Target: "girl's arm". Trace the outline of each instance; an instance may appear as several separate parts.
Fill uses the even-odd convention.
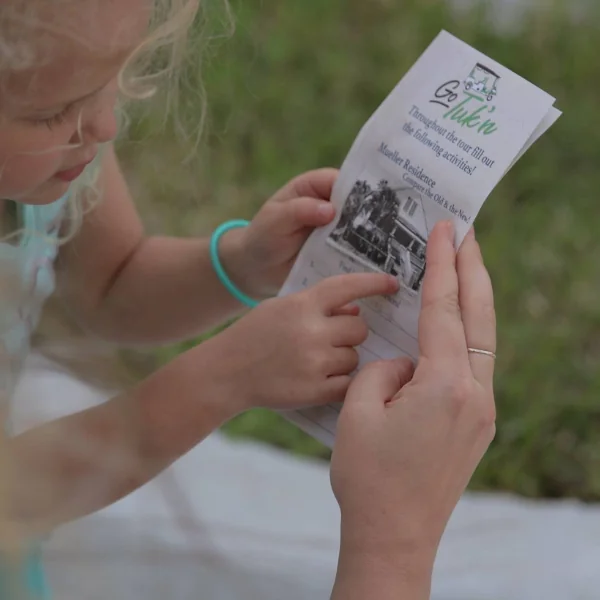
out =
[[[181,356],[131,391],[116,397],[101,405],[35,428],[10,440],[8,445],[12,477],[6,489],[10,490],[11,518],[29,534],[35,536],[63,523],[102,509],[143,485],[201,441],[211,432],[243,409],[238,390],[234,389],[233,379],[223,366],[223,360],[208,343]]]
[[[266,301],[221,333],[187,351],[134,389],[96,407],[34,429],[13,439],[7,453],[13,476],[6,487],[0,488],[0,501],[6,500],[1,492],[10,491],[13,518],[32,534],[101,509],[143,485],[196,445],[210,432],[240,412],[257,407],[283,410],[342,401],[358,361],[354,347],[364,343],[369,332],[359,316],[343,312],[342,308],[361,299],[395,293],[398,288],[394,278],[374,273],[361,273],[329,278],[300,293]]]
[[[228,294],[216,276],[209,258],[209,244],[207,239],[179,239],[167,237],[146,237],[112,147],[105,156],[101,180],[103,198],[99,205],[87,215],[81,230],[62,250],[59,264],[60,290],[70,309],[85,327],[101,337],[123,343],[146,344],[162,344],[193,337],[235,315],[244,308]],[[220,246],[222,264],[235,280],[235,266],[243,264],[238,242],[240,231],[234,230],[223,236]]]

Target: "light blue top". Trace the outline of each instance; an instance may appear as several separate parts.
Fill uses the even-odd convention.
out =
[[[0,271],[9,275],[9,282],[13,276],[20,279],[18,287],[22,292],[20,297],[13,302],[8,301],[8,306],[3,306],[0,315],[0,350],[7,353],[10,359],[9,372],[1,374],[0,383],[5,391],[12,392],[18,378],[22,364],[29,351],[30,337],[38,323],[44,303],[54,290],[55,284],[53,264],[58,252],[58,237],[67,199],[67,195],[52,204],[42,206],[22,205],[18,207],[22,212],[21,220],[23,232],[20,240],[14,245],[8,242],[0,243]]]
[[[58,238],[68,195],[51,204],[42,206],[18,205],[23,234],[16,244],[0,241],[0,270],[9,276],[20,278],[20,285],[15,285],[23,292],[13,302],[9,292],[7,303],[0,312],[0,351],[9,359],[1,361],[0,385],[9,398],[13,392],[26,357],[29,351],[31,334],[38,324],[44,303],[55,289],[54,261],[58,252]],[[32,599],[41,600],[49,597],[37,547],[23,566],[23,572],[16,575],[23,578]],[[7,578],[0,563],[0,600],[8,599],[10,593],[7,589]]]

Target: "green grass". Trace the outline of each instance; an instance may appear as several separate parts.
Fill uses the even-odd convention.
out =
[[[600,126],[597,107],[600,96],[600,41],[597,15],[572,25],[557,8],[526,18],[511,35],[494,33],[482,10],[455,18],[439,1],[367,2],[363,0],[280,0],[276,2],[239,0],[233,4],[237,25],[236,35],[213,46],[202,69],[209,105],[209,124],[200,159],[192,165],[180,163],[189,150],[151,118],[134,122],[131,139],[136,143],[122,146],[133,184],[145,191],[138,193],[151,230],[204,234],[225,218],[252,216],[262,202],[291,176],[317,166],[339,165],[362,124],[443,27],[556,96],[565,114],[492,193],[477,222],[478,236],[495,286],[499,335],[496,392],[499,416],[497,438],[473,480],[473,488],[510,490],[529,496],[576,496],[587,500],[600,499]],[[231,435],[257,438],[300,453],[327,458],[326,450],[280,418],[263,410],[240,416],[225,428]],[[197,95],[187,95],[187,117],[199,111]],[[161,361],[182,348],[163,350]]]

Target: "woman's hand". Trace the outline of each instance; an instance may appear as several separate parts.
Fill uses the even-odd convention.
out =
[[[385,274],[366,273],[345,275],[329,278],[302,292],[265,301],[223,332],[190,352],[198,352],[205,358],[207,351],[217,364],[212,378],[226,382],[223,397],[230,398],[238,412],[258,406],[284,410],[343,401],[348,388],[351,374],[357,368],[359,360],[355,348],[366,340],[368,333],[367,326],[351,304],[365,297],[394,294],[399,288],[396,279]]]
[[[442,534],[455,507],[495,434],[495,410],[493,386],[494,356],[469,352],[469,347],[495,353],[496,341],[492,286],[473,233],[467,236],[456,259],[450,224],[439,224],[430,237],[419,327],[420,356],[415,370],[410,361],[403,359],[369,365],[357,377],[350,388],[340,418],[331,471],[333,489],[341,507],[342,521],[342,546],[339,571],[334,598],[386,598],[428,599],[432,566]]]
[[[264,204],[247,228],[231,232],[230,236],[237,236],[235,246],[237,251],[232,253],[229,262],[224,256],[224,268],[238,287],[253,298],[262,299],[276,295],[290,271],[302,247],[314,229],[330,224],[335,215],[335,209],[329,201],[334,184],[339,172],[334,169],[320,169],[308,172],[293,179]]]

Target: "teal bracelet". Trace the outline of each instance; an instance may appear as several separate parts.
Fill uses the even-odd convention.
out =
[[[210,256],[213,267],[218,278],[230,294],[238,301],[252,308],[257,307],[260,303],[249,297],[239,290],[227,275],[219,259],[218,246],[220,239],[225,233],[233,229],[249,226],[249,222],[244,220],[233,220],[222,224],[213,232],[210,242]]]

